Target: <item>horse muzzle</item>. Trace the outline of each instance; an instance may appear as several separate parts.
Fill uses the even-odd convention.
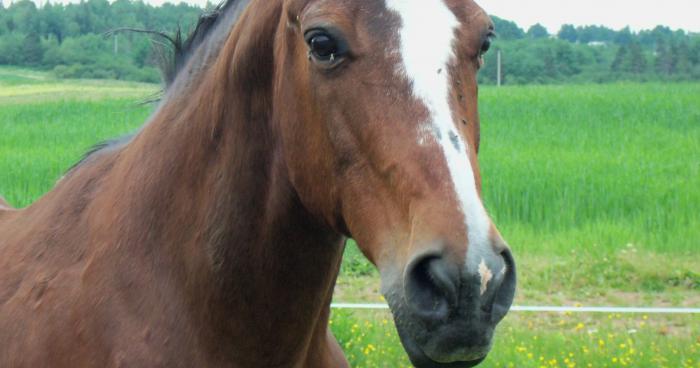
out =
[[[384,294],[391,308],[401,341],[413,364],[418,368],[455,368],[472,367],[483,361],[491,348],[494,329],[510,309],[514,297],[516,281],[515,263],[509,250],[505,247],[500,253],[492,252],[479,256],[476,261],[468,262],[466,266],[455,264],[440,253],[433,252],[414,257],[405,268],[402,276],[385,282]]]

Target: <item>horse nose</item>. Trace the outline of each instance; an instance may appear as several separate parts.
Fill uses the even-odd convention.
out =
[[[447,318],[451,310],[458,303],[459,281],[459,268],[450,265],[441,254],[430,254],[417,257],[411,261],[406,269],[405,280],[405,291],[406,301],[416,315],[427,321],[439,321]]]
[[[503,247],[498,251],[490,251],[479,257],[479,262],[468,262],[467,267],[461,270],[459,265],[447,259],[440,253],[434,253],[418,256],[411,261],[406,269],[404,287],[406,302],[416,315],[426,322],[444,322],[453,311],[459,314],[488,316],[492,323],[497,323],[506,315],[512,304],[515,292],[516,282],[515,263],[508,247]]]

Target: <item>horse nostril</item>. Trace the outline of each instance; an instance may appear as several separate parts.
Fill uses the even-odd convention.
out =
[[[458,276],[456,271],[450,269],[448,265],[440,255],[430,255],[418,258],[411,262],[407,270],[405,281],[405,289],[407,304],[412,307],[415,313],[426,319],[439,320],[446,318],[449,314],[451,308],[457,304]]]
[[[507,248],[501,254],[504,260],[505,266],[505,275],[494,296],[491,308],[491,318],[494,323],[497,323],[504,318],[511,306],[513,301],[517,282],[515,263],[511,253]]]

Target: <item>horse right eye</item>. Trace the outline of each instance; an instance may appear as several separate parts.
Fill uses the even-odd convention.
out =
[[[338,47],[337,43],[330,35],[324,34],[319,34],[314,36],[310,39],[309,44],[312,54],[319,59],[325,61],[330,59],[334,55],[338,54]]]

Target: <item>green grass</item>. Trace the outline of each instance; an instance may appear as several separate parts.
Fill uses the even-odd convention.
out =
[[[582,250],[591,247],[611,251],[633,244],[645,250],[689,253],[700,248],[700,84],[624,84],[612,85],[485,88],[481,91],[482,141],[481,163],[486,204],[506,238],[518,253],[541,252],[565,253],[572,249]]]
[[[26,206],[50,189],[72,164],[78,161],[85,151],[99,141],[134,130],[145,120],[149,113],[149,108],[139,107],[134,99],[101,100],[97,101],[54,101],[43,103],[38,107],[34,104],[24,104],[4,106],[0,109],[0,158],[0,190],[9,202],[17,206]]]
[[[116,137],[135,130],[144,122],[150,113],[151,107],[138,104],[156,91],[158,86],[108,81],[54,81],[44,74],[0,67],[0,151],[0,193],[12,204],[20,207],[27,206],[53,187],[56,181],[93,145],[103,140]]]
[[[34,84],[49,80],[50,78],[47,74],[13,67],[0,67],[0,84],[6,89],[8,86]]]
[[[570,249],[614,252],[631,244],[643,250],[688,254],[700,247],[700,84],[653,85],[625,84],[618,85],[564,86],[542,86],[481,88],[482,140],[481,164],[484,181],[485,202],[500,229],[517,254],[566,254]],[[14,205],[24,206],[44,193],[89,146],[103,139],[132,131],[142,124],[151,109],[147,106],[139,106],[137,102],[157,91],[157,86],[134,83],[97,81],[56,81],[40,73],[0,67],[0,155],[0,188]]]
[[[631,84],[599,86],[558,86],[487,88],[481,89],[482,137],[481,167],[484,178],[485,202],[502,233],[514,249],[519,268],[518,304],[584,304],[697,306],[700,302],[700,266],[697,260],[700,227],[700,84],[652,85]],[[24,207],[39,198],[95,143],[139,129],[152,110],[138,103],[158,90],[158,86],[108,81],[57,81],[45,74],[18,69],[0,68],[0,192],[15,206]],[[700,338],[698,317],[668,317],[510,314],[500,327],[493,353],[483,365],[487,367],[574,367],[681,367],[700,368]],[[400,367],[409,365],[388,313],[334,311],[333,328],[354,367]],[[379,302],[377,273],[352,242],[348,246],[337,291],[337,300]]]
[[[543,314],[522,313],[511,315],[498,327],[492,351],[487,359],[480,367],[489,368],[534,368],[617,367],[662,368],[700,367],[700,321],[698,317],[688,316],[661,316],[608,314],[592,315],[564,313],[560,314]],[[402,349],[388,311],[356,311],[336,310],[332,316],[331,327],[350,361],[357,367],[411,367],[410,362]]]
[[[515,303],[521,305],[558,305],[625,306],[694,307],[700,307],[700,275],[697,258],[643,251],[633,247],[627,247],[614,253],[600,253],[573,251],[566,255],[537,255],[523,254],[518,259],[518,287]],[[340,277],[336,286],[335,297],[336,302],[381,302],[379,273],[367,263],[354,243],[350,242],[346,251]]]

